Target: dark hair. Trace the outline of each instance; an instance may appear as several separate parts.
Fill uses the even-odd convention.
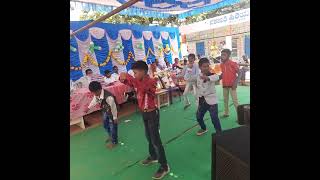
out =
[[[228,49],[224,49],[220,52],[222,53],[226,53],[230,56],[231,55],[231,51]]]
[[[90,82],[89,86],[89,90],[92,92],[95,92],[102,89],[102,88],[101,84],[97,81],[94,81]]]
[[[117,66],[113,66],[113,70],[115,68],[119,68]]]
[[[184,62],[187,62],[186,58],[185,60],[184,58]]]
[[[195,54],[192,53],[188,55],[188,58],[192,58],[195,59]]]
[[[104,71],[105,75],[111,73],[109,70],[106,70]]]
[[[205,57],[200,59],[198,65],[199,63],[199,67],[200,67],[203,65],[201,64],[208,63],[210,64],[210,61],[206,58]]]
[[[93,72],[92,71],[91,69],[87,69],[85,72],[86,76],[89,72],[89,71]]]
[[[140,61],[136,61],[134,64],[133,63],[131,68],[134,70],[134,69],[139,70],[144,70],[146,74],[148,71],[148,64],[147,66],[146,62],[139,60]]]

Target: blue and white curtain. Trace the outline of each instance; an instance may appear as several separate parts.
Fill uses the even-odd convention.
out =
[[[149,64],[158,58],[160,63],[163,64],[166,57],[171,64],[173,59],[176,57],[181,58],[180,48],[179,31],[177,28],[161,27],[158,26],[148,27],[136,25],[116,24],[97,23],[95,26],[77,34],[70,39],[70,78],[74,81],[85,75],[85,70],[89,68],[92,69],[95,74],[104,74],[104,70],[112,70],[112,66],[118,66],[119,72],[125,72],[131,69],[131,65],[137,60],[145,60]],[[71,22],[71,28],[70,32],[74,31],[87,24],[92,21],[80,21],[78,22]],[[86,60],[85,67],[80,68],[88,55],[90,56],[90,60]],[[170,47],[170,51],[163,51],[167,46]],[[119,44],[123,47],[119,49]]]
[[[144,0],[136,3],[132,6],[118,13],[123,15],[136,16],[152,17],[161,18],[167,18],[173,15],[177,15],[180,20],[184,18],[202,13],[240,2],[240,0]],[[70,0],[70,7],[73,9],[89,11],[97,11],[107,13],[111,11],[125,3],[130,0],[107,0],[103,1],[99,0]]]

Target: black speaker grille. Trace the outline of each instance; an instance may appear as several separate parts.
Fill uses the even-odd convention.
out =
[[[216,154],[216,180],[250,180],[250,170],[249,165],[246,164],[226,151],[224,149],[217,145]]]

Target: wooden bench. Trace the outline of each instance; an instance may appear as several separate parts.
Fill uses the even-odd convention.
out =
[[[83,117],[81,117],[76,119],[70,120],[70,126],[75,125],[75,124],[82,128],[83,129],[85,129],[85,126]]]
[[[168,106],[170,105],[170,101],[169,97],[170,98],[168,93],[169,91],[165,89],[161,89],[161,90],[156,91],[157,100],[158,106],[159,108],[163,106]],[[166,96],[165,95],[167,96],[167,102],[161,104],[161,101],[160,100],[162,96]]]

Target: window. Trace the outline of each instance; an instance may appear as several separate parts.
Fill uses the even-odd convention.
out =
[[[232,41],[232,51],[231,56],[233,59],[237,59],[238,57],[238,40],[240,39],[236,38],[233,38]]]

